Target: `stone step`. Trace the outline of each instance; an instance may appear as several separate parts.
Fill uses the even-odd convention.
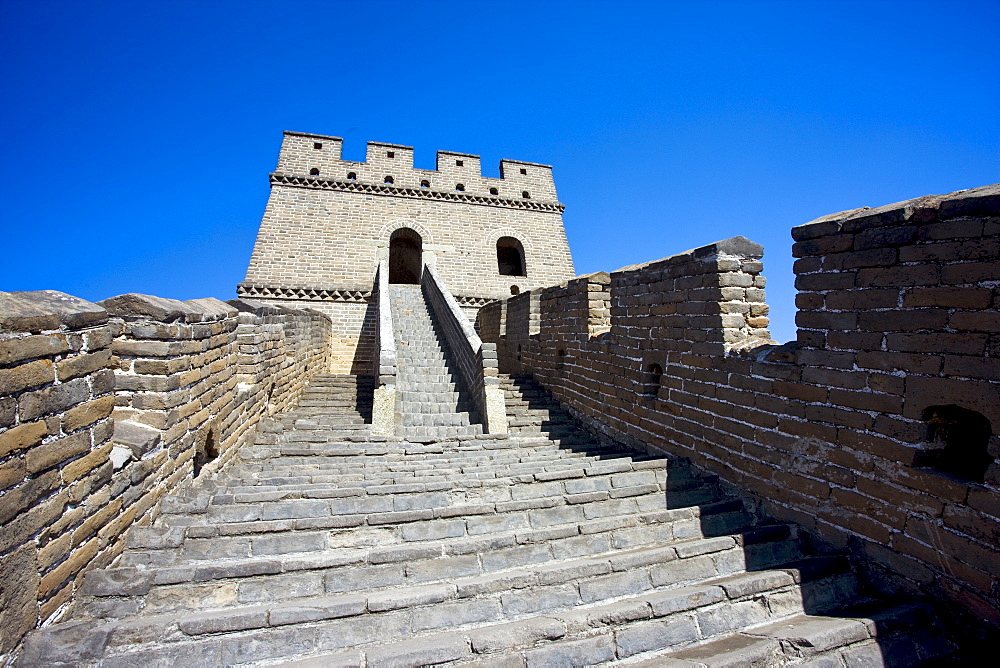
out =
[[[539,541],[540,532],[521,532],[522,544],[509,539],[515,534],[478,535],[475,540],[427,541],[365,549],[343,549],[309,553],[278,553],[264,557],[206,561],[139,569],[119,566],[88,577],[86,610],[95,617],[115,618],[123,614],[156,614],[168,611],[294,600],[313,596],[359,592],[388,587],[399,588],[446,582],[463,588],[463,582],[480,587],[484,592],[572,583],[577,589],[610,573],[628,571],[629,577],[640,580],[631,591],[615,591],[617,596],[658,587],[685,584],[696,579],[729,575],[751,568],[759,569],[799,558],[787,566],[807,580],[847,572],[847,561],[824,558],[801,558],[798,545],[786,526],[778,526],[769,534],[747,532],[739,542],[731,537],[657,540],[636,533],[620,534],[625,544],[616,547],[609,534],[600,532]],[[221,590],[231,590],[225,603],[219,599]]]
[[[394,465],[380,462],[338,463],[304,457],[294,458],[273,467],[249,466],[231,470],[221,481],[231,487],[249,486],[265,484],[280,485],[309,483],[325,485],[365,486],[375,480],[384,485],[393,482],[422,482],[452,486],[519,485],[517,494],[534,494],[556,484],[530,486],[536,482],[547,482],[563,476],[569,479],[561,485],[563,489],[577,488],[567,494],[577,493],[584,489],[588,491],[611,490],[622,485],[621,481],[631,477],[649,479],[639,484],[657,485],[661,490],[674,491],[700,484],[713,483],[718,479],[713,475],[698,476],[678,469],[667,470],[661,466],[646,467],[647,462],[635,462],[627,458],[611,459],[583,458],[578,456],[550,457],[540,455],[536,458],[515,459],[511,461],[499,458],[468,462],[442,460]],[[625,473],[648,471],[653,475],[629,476]]]
[[[553,452],[546,449],[523,451],[498,449],[469,451],[467,457],[452,457],[439,453],[431,453],[423,457],[411,455],[375,455],[362,450],[380,448],[380,444],[318,443],[280,444],[271,449],[256,448],[253,458],[242,460],[223,474],[228,479],[244,474],[256,476],[262,471],[278,473],[296,471],[306,474],[346,475],[364,473],[400,472],[405,475],[409,472],[442,473],[509,470],[513,475],[570,469],[580,469],[572,477],[583,477],[642,470],[655,470],[661,483],[664,479],[676,480],[696,477],[691,468],[683,465],[675,465],[669,460],[623,456],[619,453],[604,453],[581,446],[566,447],[563,452]]]
[[[780,568],[721,576],[706,583],[692,584],[677,579],[678,571],[666,567],[674,561],[705,559],[705,555],[679,558],[653,567],[636,569],[632,554],[620,554],[603,562],[604,568],[570,562],[562,567],[514,571],[487,578],[472,576],[420,585],[312,598],[304,601],[240,606],[228,609],[194,612],[184,609],[141,617],[139,622],[93,621],[89,630],[75,624],[54,626],[33,637],[24,657],[42,663],[54,658],[46,651],[73,649],[77,662],[105,658],[101,665],[126,665],[166,657],[220,664],[311,656],[313,665],[338,665],[339,659],[325,652],[347,650],[365,661],[356,665],[416,665],[518,655],[530,665],[587,665],[635,656],[675,644],[714,640],[749,620],[779,626],[801,617],[789,601],[808,599],[804,590],[828,590],[827,600],[856,589],[843,574],[798,582],[791,571]],[[854,624],[841,625],[851,639],[859,635]],[[523,585],[512,591],[506,589],[512,581]],[[407,638],[389,643],[387,638]]]
[[[680,668],[709,665],[744,666],[766,666],[792,664],[823,666],[881,666],[885,665],[914,666],[945,659],[953,654],[955,649],[934,626],[933,615],[927,606],[911,603],[895,605],[876,602],[863,616],[854,616],[850,610],[836,616],[813,614],[796,615],[758,626],[739,633],[726,635],[679,649],[656,650],[646,653],[641,661],[609,664],[651,668],[668,665]]]
[[[359,481],[446,483],[450,486],[468,485],[477,488],[485,484],[499,485],[492,480],[502,480],[504,485],[518,485],[516,494],[535,494],[553,488],[569,491],[555,493],[575,494],[581,491],[615,490],[631,478],[640,479],[631,485],[654,485],[665,491],[676,491],[700,484],[714,483],[718,478],[713,475],[695,476],[687,469],[665,468],[659,460],[634,461],[626,457],[612,459],[578,456],[551,457],[545,452],[535,457],[515,458],[494,458],[469,461],[438,459],[394,465],[390,462],[336,462],[324,457],[315,461],[309,457],[288,457],[287,461],[268,467],[247,465],[230,471],[222,481],[233,487],[266,484],[285,485],[307,483],[358,486]],[[533,483],[549,483],[533,487]],[[552,483],[561,479],[566,482]]]
[[[582,522],[606,519],[611,526],[617,525],[613,518],[639,514],[669,522],[687,520],[689,532],[697,530],[695,518],[723,513],[742,513],[742,506],[737,500],[717,500],[718,490],[699,487],[672,495],[679,505],[666,509],[662,493],[610,498],[601,495],[584,493],[569,499],[550,497],[533,497],[494,502],[488,495],[455,498],[446,491],[398,495],[390,493],[250,502],[238,504],[213,505],[205,498],[188,514],[165,514],[158,526],[138,532],[130,551],[121,557],[121,564],[138,566],[171,564],[187,558],[221,559],[245,557],[255,554],[254,546],[245,539],[182,545],[184,538],[208,538],[280,532],[339,529],[363,526],[398,527],[416,522],[447,519],[452,531],[463,531],[462,536],[473,536],[492,530],[538,530],[560,525],[576,527]],[[319,550],[329,547],[317,534],[303,544]]]

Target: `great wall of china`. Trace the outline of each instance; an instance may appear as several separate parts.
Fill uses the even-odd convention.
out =
[[[93,303],[55,291],[0,293],[0,654],[17,665],[241,665],[666,665],[910,665],[969,656],[1000,624],[1000,184],[830,215],[793,229],[799,338],[780,345],[769,337],[761,246],[741,236],[617,271],[575,277],[550,167],[505,159],[499,180],[481,177],[478,156],[439,151],[437,170],[414,170],[411,147],[370,142],[366,162],[343,162],[337,137],[287,132],[253,256],[238,299],[180,301],[130,293]]]

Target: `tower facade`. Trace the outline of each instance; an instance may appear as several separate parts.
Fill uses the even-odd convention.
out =
[[[369,141],[365,162],[342,160],[342,138],[285,131],[276,171],[270,175],[271,191],[244,282],[237,285],[238,296],[301,308],[314,308],[332,317],[335,329],[332,371],[366,373],[374,330],[374,310],[368,306],[379,260],[388,259],[391,282],[418,282],[422,265],[432,265],[472,319],[480,306],[529,288],[559,283],[575,275],[550,166],[502,159],[499,178],[482,177],[479,156],[439,150],[435,170],[414,169],[412,147]]]

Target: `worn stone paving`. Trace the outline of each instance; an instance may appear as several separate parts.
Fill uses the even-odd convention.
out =
[[[403,425],[407,440],[369,435],[372,378],[316,375],[294,409],[263,421],[234,464],[211,478],[199,478],[164,500],[156,524],[132,529],[127,550],[111,568],[90,572],[68,618],[29,635],[19,665],[173,666],[178,665],[414,666],[434,664],[494,666],[673,665],[910,665],[951,652],[924,606],[870,598],[844,556],[816,554],[795,526],[757,520],[738,499],[724,495],[715,476],[701,474],[683,460],[603,446],[575,424],[531,377],[503,377],[511,435],[489,436],[454,419],[462,405],[461,388],[442,378],[446,360],[431,330],[415,333],[426,312],[400,298],[400,342],[410,342],[414,354],[401,357],[401,368],[416,369],[414,385],[402,392],[429,392],[423,402],[404,394],[405,414],[424,416]],[[446,416],[428,425],[425,416]]]

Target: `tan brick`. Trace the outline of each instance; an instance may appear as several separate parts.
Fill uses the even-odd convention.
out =
[[[67,411],[63,415],[62,427],[64,432],[70,433],[88,426],[100,420],[110,416],[115,404],[115,395],[108,395],[75,407]]]
[[[0,524],[6,523],[29,508],[41,499],[47,496],[59,486],[59,476],[57,471],[50,471],[40,476],[27,480],[22,484],[12,488],[0,495]]]
[[[91,374],[100,369],[112,367],[111,349],[104,349],[93,353],[71,356],[57,362],[56,367],[57,375],[62,382],[75,378]]]
[[[42,386],[54,381],[53,363],[46,358],[25,363],[9,368],[0,368],[0,394],[14,395],[28,389]]]
[[[63,480],[67,483],[69,483],[79,479],[108,461],[108,457],[111,450],[112,444],[107,442],[107,444],[72,462],[63,467],[61,471]]]
[[[108,524],[111,519],[121,511],[123,501],[119,498],[111,501],[101,509],[88,509],[92,512],[81,524],[78,528],[73,531],[73,543],[74,547],[79,545],[93,536],[97,534],[99,530]]]
[[[52,357],[67,352],[69,348],[65,336],[61,334],[44,334],[0,341],[0,365],[8,365],[25,360],[46,357]]]
[[[66,560],[50,571],[42,576],[39,586],[38,593],[40,599],[44,599],[49,597],[83,570],[98,552],[98,541],[94,539],[72,551]]]
[[[40,442],[49,432],[45,421],[36,421],[15,426],[0,433],[0,457],[26,449]]]
[[[68,436],[64,436],[32,448],[26,454],[25,459],[28,471],[33,474],[58,465],[67,460],[85,453],[91,449],[91,437],[86,431]]]

